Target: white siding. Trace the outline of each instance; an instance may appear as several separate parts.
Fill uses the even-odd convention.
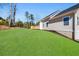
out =
[[[77,23],[77,17],[79,17],[79,8],[75,14],[75,40],[79,41],[79,25]]]
[[[47,26],[49,27],[44,26],[43,29],[48,30],[52,30],[60,33],[61,34],[62,34],[70,38],[72,38],[72,24],[73,16],[71,15],[67,15],[70,16],[69,23],[69,25],[64,25],[64,21],[54,22],[56,23],[51,23]],[[59,18],[62,19],[63,19],[63,17]]]
[[[49,24],[48,27],[45,27],[44,25],[44,29],[49,30],[62,31],[68,31],[72,32],[72,21],[73,17],[70,17],[69,23],[70,24],[66,26],[66,24],[65,26],[63,21],[62,21]]]
[[[42,25],[44,25],[43,22],[40,22],[40,26],[39,26],[41,30],[42,30],[44,26]]]

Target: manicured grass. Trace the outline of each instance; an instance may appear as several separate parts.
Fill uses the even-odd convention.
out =
[[[36,55],[41,56],[52,56],[57,55],[55,56],[63,55],[61,56],[66,55],[79,55],[79,43],[73,41],[69,39],[54,33],[49,32],[40,30],[34,30],[20,29],[15,29],[11,30],[1,30],[0,33],[0,55],[9,55],[7,56],[13,55],[11,56],[16,55],[14,56],[19,55],[20,57],[20,55],[24,56],[22,55],[27,56],[38,56]]]

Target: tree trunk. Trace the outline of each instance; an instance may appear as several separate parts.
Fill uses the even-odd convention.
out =
[[[16,2],[14,5],[14,9],[13,20],[13,25],[15,25],[15,21],[16,11]]]
[[[12,3],[10,3],[10,17],[9,22],[9,26],[11,26],[12,16]]]

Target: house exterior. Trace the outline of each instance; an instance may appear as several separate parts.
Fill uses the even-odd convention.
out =
[[[71,7],[56,14],[51,16],[50,15],[42,19],[40,23],[40,29],[44,30],[48,30],[55,31],[61,34],[74,40],[79,41],[79,4],[77,4]]]

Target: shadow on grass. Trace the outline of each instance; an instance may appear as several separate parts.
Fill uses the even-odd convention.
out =
[[[79,43],[79,41],[73,40],[73,39],[66,36],[62,34],[57,32],[58,31],[48,30],[43,30],[46,31],[51,32],[62,36],[69,39],[74,41],[78,43]]]

